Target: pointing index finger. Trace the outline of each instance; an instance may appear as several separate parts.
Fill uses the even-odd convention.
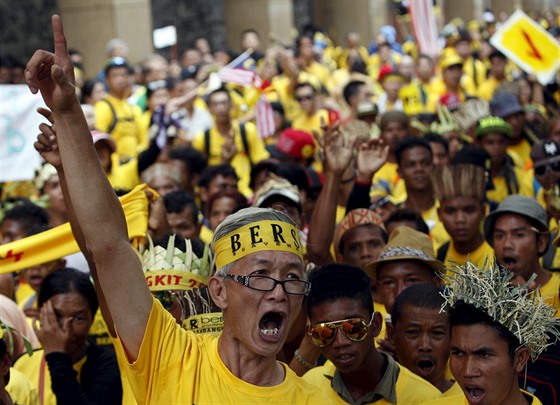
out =
[[[52,23],[52,27],[54,40],[54,52],[57,57],[67,57],[68,53],[66,39],[64,34],[62,22],[60,16],[56,14],[54,14],[51,19]]]

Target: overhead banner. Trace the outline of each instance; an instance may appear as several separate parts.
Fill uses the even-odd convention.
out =
[[[543,85],[550,83],[553,79],[560,66],[560,44],[556,39],[541,26],[521,10],[516,10],[511,16],[490,39],[490,43],[514,62],[526,72],[534,74],[539,82]]]
[[[41,95],[33,95],[26,85],[0,85],[0,182],[29,180],[33,179],[36,168],[40,165],[41,157],[35,150],[33,145],[39,132],[38,125],[46,120],[36,111],[38,107],[45,107]]]

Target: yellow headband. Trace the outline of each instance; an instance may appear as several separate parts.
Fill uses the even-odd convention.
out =
[[[282,221],[258,221],[244,226],[220,238],[215,244],[215,250],[216,268],[220,269],[226,265],[240,259],[249,254],[261,251],[270,251],[270,250],[291,252],[303,259],[302,247],[299,238],[298,228]]]
[[[195,288],[199,288],[207,284],[203,276],[182,270],[154,270],[152,271],[146,271],[144,275],[150,291],[184,290],[189,290]]]

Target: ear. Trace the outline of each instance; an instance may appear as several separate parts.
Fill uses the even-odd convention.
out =
[[[546,251],[547,250],[550,238],[550,234],[548,233],[546,234],[540,234],[538,239],[537,242],[537,252],[539,256],[543,255]]]
[[[516,351],[514,355],[514,365],[516,373],[519,373],[523,371],[530,357],[530,353],[528,349],[525,347],[521,347],[516,350]]]
[[[208,189],[205,187],[199,187],[199,193],[201,201],[206,203],[208,200]]]
[[[224,279],[220,277],[212,276],[209,281],[208,286],[209,293],[212,299],[217,306],[223,310],[227,308],[227,291]]]
[[[394,325],[391,323],[386,323],[386,339],[390,342],[394,344],[394,339],[393,341],[394,335]]]
[[[190,186],[192,190],[195,190],[199,180],[200,176],[200,174],[196,173],[190,173]]]
[[[383,323],[383,319],[381,313],[376,311],[373,316],[373,320],[371,325],[373,336],[376,337],[380,334],[382,327]]]

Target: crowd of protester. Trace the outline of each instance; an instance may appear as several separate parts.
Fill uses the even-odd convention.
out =
[[[50,124],[41,124],[35,147],[44,160],[33,181],[2,184],[1,245],[30,238],[69,222],[81,252],[0,276],[0,319],[4,336],[0,341],[0,403],[40,404],[109,403],[424,403],[555,404],[560,394],[559,365],[560,252],[557,248],[560,212],[560,78],[545,86],[488,43],[499,24],[489,13],[483,22],[454,20],[441,31],[442,52],[436,57],[420,53],[414,38],[387,24],[370,43],[351,30],[339,46],[320,28],[306,26],[291,44],[263,43],[254,29],[241,34],[241,58],[224,48],[213,49],[205,38],[199,38],[173,62],[151,53],[137,63],[128,59],[127,42],[116,38],[107,44],[107,60],[101,72],[84,72],[82,53],[66,49],[60,20],[54,17],[55,53],[37,52],[26,66],[1,58],[0,84],[26,83],[35,94],[39,90],[48,109],[39,110]],[[131,245],[118,199],[142,185],[148,203],[146,239]],[[263,93],[274,115],[274,129],[263,134],[255,104]],[[256,73],[246,86],[215,73],[230,68]],[[560,16],[550,11],[537,21],[558,39]],[[29,357],[23,341],[34,350]]]

